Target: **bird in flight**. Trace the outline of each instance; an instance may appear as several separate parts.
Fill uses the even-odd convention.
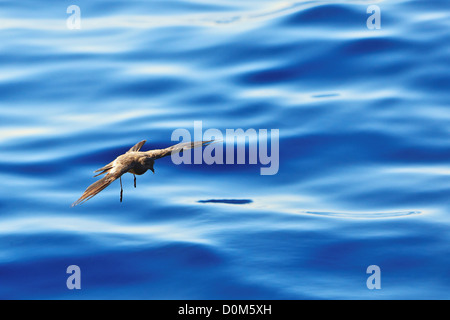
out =
[[[105,174],[103,178],[90,185],[84,192],[80,198],[72,204],[72,207],[85,202],[93,197],[110,185],[115,180],[120,179],[120,184],[121,188],[120,195],[120,201],[122,202],[123,191],[121,177],[124,174],[128,172],[134,174],[134,187],[136,187],[136,175],[143,175],[148,169],[155,173],[153,166],[155,161],[156,160],[174,153],[178,153],[184,150],[190,149],[207,145],[214,140],[182,143],[177,144],[164,149],[156,149],[143,152],[140,150],[147,140],[143,140],[135,145],[124,154],[120,155],[116,159],[105,166],[93,172],[95,173],[100,172],[93,177],[96,177]]]

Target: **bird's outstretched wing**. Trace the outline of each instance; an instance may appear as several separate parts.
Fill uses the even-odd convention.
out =
[[[146,142],[146,140],[143,140],[141,141],[128,150],[127,153],[131,152],[135,152],[139,151]]]
[[[72,204],[72,207],[85,202],[93,197],[110,185],[114,181],[119,178],[130,169],[130,166],[124,166],[118,167],[114,166],[106,176],[90,185],[84,192],[78,200]]]
[[[207,141],[200,141],[181,143],[172,146],[164,149],[158,149],[152,150],[145,152],[145,153],[153,159],[157,159],[173,154],[171,153],[176,153],[181,152],[184,150],[190,149],[206,145],[214,141],[215,140],[211,140]]]

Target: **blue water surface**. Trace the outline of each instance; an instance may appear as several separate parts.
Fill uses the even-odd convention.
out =
[[[304,1],[232,0],[72,1],[28,0],[0,2],[0,299],[450,299],[450,7],[448,1]],[[175,128],[193,129],[194,121],[202,121],[203,129],[279,129],[279,171],[273,175],[260,175],[260,164],[174,165],[168,156],[155,163],[156,174],[139,175],[135,190],[132,174],[123,175],[124,199],[120,204],[118,180],[84,205],[69,207],[95,179],[91,173],[145,138],[144,150],[169,146]],[[66,283],[69,265],[80,266],[81,289],[68,290]],[[378,265],[381,272],[381,290],[367,288],[368,266]],[[77,4],[81,11],[81,29],[68,28],[68,6]],[[369,5],[380,7],[381,29],[368,29]]]

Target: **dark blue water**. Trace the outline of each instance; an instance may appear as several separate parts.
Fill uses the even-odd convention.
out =
[[[232,1],[50,1],[0,1],[0,298],[7,299],[354,299],[450,299],[450,57],[450,7],[447,1]],[[69,207],[94,180],[92,173],[141,140],[148,139],[142,150],[170,146],[172,132],[178,128],[193,129],[194,121],[202,121],[203,129],[279,129],[279,173],[260,176],[260,165],[174,165],[169,157],[156,161],[155,172],[138,177],[136,190],[130,173],[123,176],[124,200],[120,203],[118,181],[82,206]],[[81,30],[68,29],[66,8],[74,3],[81,8]],[[381,289],[368,290],[366,268],[376,264],[381,269]],[[381,29],[367,29],[368,5],[377,4],[381,11]],[[81,268],[81,290],[69,290],[66,286],[70,264]]]

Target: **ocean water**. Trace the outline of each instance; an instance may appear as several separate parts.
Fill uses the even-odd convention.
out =
[[[448,1],[281,1],[272,0],[82,1],[0,1],[0,299],[450,299],[450,7]],[[118,181],[81,206],[69,207],[94,180],[91,173],[146,138],[145,150],[170,146],[173,131],[182,127],[193,132],[194,121],[201,121],[203,129],[279,130],[279,171],[273,175],[260,175],[261,164],[173,164],[169,156],[156,161],[155,171],[137,177],[137,189],[130,174],[123,175],[124,199],[120,204]],[[68,265],[80,266],[82,288],[70,290],[66,284]],[[368,266],[379,266],[381,289],[368,289]],[[368,29],[369,5],[380,8],[380,29]],[[80,7],[80,29],[73,29],[73,11],[66,12],[70,4]]]

